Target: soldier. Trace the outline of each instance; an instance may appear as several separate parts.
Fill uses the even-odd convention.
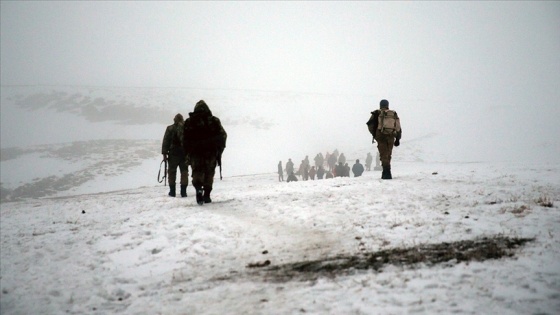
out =
[[[196,191],[196,200],[199,205],[212,202],[210,195],[213,188],[213,180],[217,163],[221,163],[221,159],[222,153],[226,146],[227,135],[219,119],[214,116],[204,100],[200,100],[195,106],[193,112],[189,113],[189,118],[185,121],[183,145],[186,153],[188,155],[192,170],[192,183]]]
[[[176,184],[177,166],[180,170],[180,190],[182,198],[187,196],[186,190],[188,183],[188,166],[185,152],[182,146],[184,121],[182,116],[179,112],[174,118],[174,124],[167,126],[162,143],[162,150],[163,160],[168,162],[168,172],[167,176],[170,190],[168,195],[172,197],[176,197]]]
[[[395,146],[399,146],[402,133],[399,117],[395,111],[389,109],[389,102],[384,99],[380,101],[380,109],[371,112],[371,116],[367,123],[369,132],[371,133],[378,144],[377,145],[383,170],[381,179],[392,179],[391,168],[391,161],[393,145]]]

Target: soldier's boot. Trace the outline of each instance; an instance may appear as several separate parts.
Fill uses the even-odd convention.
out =
[[[197,204],[202,205],[203,205],[204,202],[203,197],[203,192],[202,187],[198,186],[195,186],[196,194],[196,200]]]
[[[212,190],[212,187],[209,187],[204,189],[204,195],[203,197],[204,203],[211,203],[212,201],[210,197],[210,194]]]
[[[171,184],[169,185],[170,189],[170,190],[168,194],[169,196],[174,197],[176,196],[176,186],[175,184]]]
[[[187,197],[187,195],[186,188],[187,190],[187,185],[181,185],[180,190],[181,188],[181,197]]]
[[[391,168],[390,166],[384,166],[383,168],[382,175],[382,179],[392,179]]]

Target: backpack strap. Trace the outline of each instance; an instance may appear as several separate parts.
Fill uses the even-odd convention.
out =
[[[383,133],[384,129],[384,120],[386,116],[386,111],[382,110],[380,112],[381,120],[380,125],[381,123],[381,133]]]

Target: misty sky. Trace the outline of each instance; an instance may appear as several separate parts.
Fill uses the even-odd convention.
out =
[[[469,98],[508,101],[515,100],[532,101],[537,94],[543,103],[560,100],[560,2],[554,2],[217,2],[123,2],[65,1],[59,2],[1,1],[1,80],[3,85],[68,85],[182,87],[293,91],[382,95],[387,98],[402,97],[417,99],[452,100]]]
[[[294,156],[341,147],[372,148],[365,123],[382,98],[389,99],[392,108],[398,111],[403,127],[403,144],[435,133],[439,137],[434,145],[424,148],[439,148],[468,160],[486,160],[491,156],[505,156],[518,161],[523,153],[531,161],[547,152],[560,158],[560,1],[471,2],[444,1],[424,2],[318,2],[233,2],[187,2],[1,1],[1,84],[5,86],[22,85],[63,87],[67,86],[137,87],[146,88],[186,87],[208,92],[170,105],[163,110],[186,112],[199,99],[209,99],[217,91],[239,95],[259,91],[276,91],[285,96],[297,91],[300,98],[290,106],[274,99],[270,104],[237,102],[243,98],[222,98],[212,105],[226,123],[242,117],[265,120],[273,125],[274,136],[259,131],[262,140],[249,140],[243,133],[245,129],[227,125],[233,146],[245,152],[249,146],[260,152],[264,144],[277,147],[268,151]],[[25,143],[20,139],[32,129],[50,139],[49,143],[59,142],[52,130],[68,133],[56,126],[67,126],[68,122],[30,122],[27,118],[22,125],[15,117],[7,117],[7,103],[2,104],[2,147]],[[137,135],[150,139],[161,137],[159,129],[152,134]],[[269,143],[281,137],[290,144]],[[269,107],[279,103],[280,115]],[[338,134],[340,139],[321,136]],[[156,104],[166,100],[152,99]]]

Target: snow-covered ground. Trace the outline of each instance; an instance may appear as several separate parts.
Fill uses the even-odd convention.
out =
[[[371,97],[283,92],[204,90],[174,88],[2,87],[1,123],[0,314],[400,314],[406,313],[437,314],[560,314],[560,167],[558,139],[540,135],[553,133],[547,124],[523,141],[511,132],[510,122],[524,115],[525,108],[494,109],[495,115],[481,115],[482,110],[461,104],[446,104],[438,109],[420,101],[395,99],[393,103],[401,117],[405,135],[393,154],[393,181],[381,181],[379,171],[366,172],[364,177],[278,183],[276,167],[280,159],[284,165],[290,157],[297,168],[302,159],[337,149],[346,155],[349,165],[375,151],[365,124],[375,106]],[[192,185],[188,189],[189,198],[169,198],[166,187],[156,181],[161,159],[160,148],[165,127],[177,112],[187,113],[201,97],[207,101],[228,132],[228,144],[223,157],[223,181],[216,180],[212,204],[196,205]],[[505,238],[530,241],[499,254],[481,246],[485,242]],[[447,248],[452,258],[431,259],[430,245]],[[472,241],[492,257],[480,256],[466,243]],[[426,124],[426,117],[446,117],[436,124]],[[397,253],[414,253],[412,262]],[[477,116],[477,129],[466,117]],[[496,130],[490,138],[486,130]]]
[[[289,183],[278,181],[276,173],[227,177],[215,183],[213,203],[197,206],[190,185],[187,198],[169,198],[163,185],[92,194],[33,199],[1,204],[1,289],[0,310],[4,314],[324,314],[559,314],[560,305],[560,164],[530,165],[507,163],[439,163],[403,161],[393,163],[393,181],[382,181],[378,171],[365,172],[365,176]],[[350,269],[282,277],[282,269],[291,264],[330,259],[337,256],[360,257],[384,250],[483,238],[499,236],[535,239],[512,251],[513,257],[465,262],[450,261],[440,264],[386,264],[379,270]]]

